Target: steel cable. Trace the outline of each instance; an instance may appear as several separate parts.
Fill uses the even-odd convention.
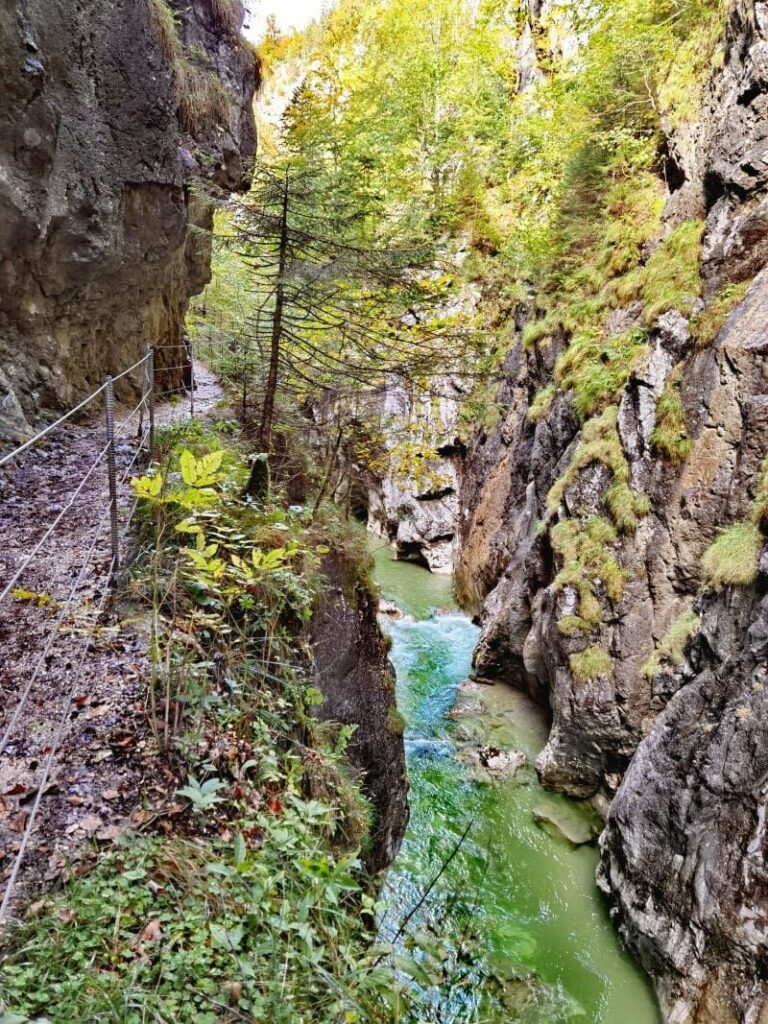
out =
[[[73,408],[33,437],[0,459],[0,467],[12,460],[24,451],[33,445],[85,407],[103,392],[106,386],[106,382],[89,395]],[[121,379],[136,369],[149,359],[149,353],[131,367],[112,378],[113,383]]]
[[[98,542],[99,536],[106,525],[109,512],[108,506],[97,525],[77,578],[64,604],[60,613],[49,632],[47,641],[40,656],[37,661],[23,693],[6,728],[0,741],[0,756],[4,752],[36,680],[68,611],[74,597],[89,567],[91,558]],[[141,451],[140,446],[120,481],[120,487],[124,484]],[[127,532],[127,528],[134,514],[137,502],[135,502],[123,533],[123,540]],[[148,435],[148,430],[142,440],[142,444]]]
[[[83,649],[58,727],[54,736],[41,780],[38,787],[35,800],[29,816],[0,907],[0,926],[6,920],[11,897],[26,849],[28,845],[48,780],[66,728],[77,688],[85,666],[86,658],[105,604],[109,590],[108,581],[104,586],[94,619],[93,625]],[[114,567],[114,558],[110,563],[109,578]]]

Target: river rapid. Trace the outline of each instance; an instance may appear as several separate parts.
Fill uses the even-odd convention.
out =
[[[401,852],[389,872],[383,889],[382,938],[392,938],[406,913],[416,905],[471,823],[470,831],[407,929],[467,931],[467,944],[484,963],[468,967],[445,1004],[435,1007],[435,1020],[447,1022],[519,1022],[523,1024],[658,1024],[659,1016],[649,983],[619,942],[594,881],[598,855],[593,842],[574,845],[560,829],[581,840],[599,827],[585,808],[540,788],[532,763],[546,741],[547,725],[541,711],[525,696],[504,685],[457,690],[468,675],[479,630],[454,606],[451,581],[412,564],[395,561],[389,548],[372,544],[381,594],[403,612],[402,618],[382,614],[382,624],[392,641],[391,659],[396,670],[398,707],[405,720],[411,816]],[[510,777],[494,778],[475,762],[477,749],[486,746],[525,752],[527,765]]]

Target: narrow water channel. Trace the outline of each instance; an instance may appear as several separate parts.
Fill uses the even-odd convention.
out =
[[[574,846],[561,832],[558,822],[571,832],[588,831],[592,824],[577,805],[540,788],[532,764],[546,740],[546,725],[538,708],[507,686],[483,687],[462,699],[473,714],[445,718],[456,703],[458,686],[468,676],[478,630],[453,604],[450,579],[433,576],[416,565],[394,561],[391,552],[379,544],[374,549],[376,576],[384,597],[401,608],[404,617],[381,616],[392,641],[391,658],[396,669],[398,706],[406,721],[411,818],[401,852],[390,871],[384,889],[384,932],[415,904],[469,824],[473,822],[469,835],[419,913],[427,924],[435,910],[460,903],[472,919],[495,975],[508,981],[501,996],[463,995],[438,1019],[454,1022],[519,1022],[523,1024],[658,1024],[658,1013],[649,983],[618,942],[594,882],[598,854],[593,845]],[[494,780],[472,765],[472,754],[479,746],[524,751],[528,764],[511,778]]]

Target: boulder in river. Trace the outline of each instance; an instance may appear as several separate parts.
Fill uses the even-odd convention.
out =
[[[557,803],[547,801],[539,804],[533,809],[534,820],[549,833],[563,837],[574,846],[579,846],[594,843],[599,830],[593,817],[581,807],[573,804]]]

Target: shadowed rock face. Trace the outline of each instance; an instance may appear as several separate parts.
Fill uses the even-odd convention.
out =
[[[408,820],[407,787],[404,740],[396,711],[394,671],[388,659],[388,647],[377,620],[377,603],[364,582],[355,579],[356,567],[345,565],[345,555],[327,558],[323,567],[328,587],[313,616],[311,638],[315,667],[315,684],[326,698],[316,711],[321,720],[356,726],[347,749],[348,762],[361,773],[362,788],[374,811],[372,842],[366,857],[366,867],[375,872],[389,866],[398,852]]]
[[[198,125],[193,136],[180,127],[172,68],[150,19],[151,0],[27,0],[4,5],[0,13],[0,162],[0,436],[11,437],[25,429],[27,417],[71,403],[98,382],[107,369],[123,369],[138,358],[145,343],[177,344],[189,297],[203,287],[209,276],[208,242],[189,228],[210,225],[210,212],[190,195],[189,185],[203,173],[227,188],[239,188],[256,145],[251,106],[257,70],[254,58],[214,17],[211,0],[177,4],[179,38],[212,77],[220,78],[228,94],[228,113],[221,127]]]
[[[478,613],[482,629],[475,670],[527,690],[552,710],[552,733],[537,765],[543,784],[578,797],[594,797],[610,811],[602,845],[601,880],[625,939],[656,980],[665,1020],[673,1024],[764,1024],[768,1019],[768,899],[765,822],[768,769],[765,692],[768,566],[765,551],[757,584],[702,596],[701,556],[721,529],[748,517],[768,445],[768,276],[768,165],[761,156],[768,134],[768,2],[734,3],[730,12],[725,60],[705,92],[701,121],[671,134],[668,145],[675,162],[665,216],[672,225],[690,217],[706,217],[702,270],[708,295],[727,283],[757,278],[710,348],[696,351],[685,319],[674,311],[663,316],[620,402],[616,427],[633,489],[649,498],[652,507],[633,536],[622,536],[616,555],[629,576],[623,599],[613,606],[595,583],[604,614],[594,639],[611,657],[613,674],[579,682],[570,669],[570,656],[584,648],[584,637],[562,636],[557,623],[576,608],[574,588],[553,586],[560,564],[538,522],[547,517],[546,495],[569,464],[582,432],[568,395],[558,395],[547,415],[534,425],[527,415],[532,396],[550,380],[558,343],[547,352],[523,351],[519,343],[508,356],[504,420],[495,431],[476,440],[466,459],[462,498],[459,592]],[[657,402],[676,365],[692,451],[681,467],[662,462],[651,450]],[[699,633],[680,667],[648,675],[642,670],[672,623],[694,608],[703,617]],[[605,515],[603,497],[611,477],[598,462],[584,466],[564,493],[557,516]],[[637,321],[637,309],[621,310],[617,331]]]

